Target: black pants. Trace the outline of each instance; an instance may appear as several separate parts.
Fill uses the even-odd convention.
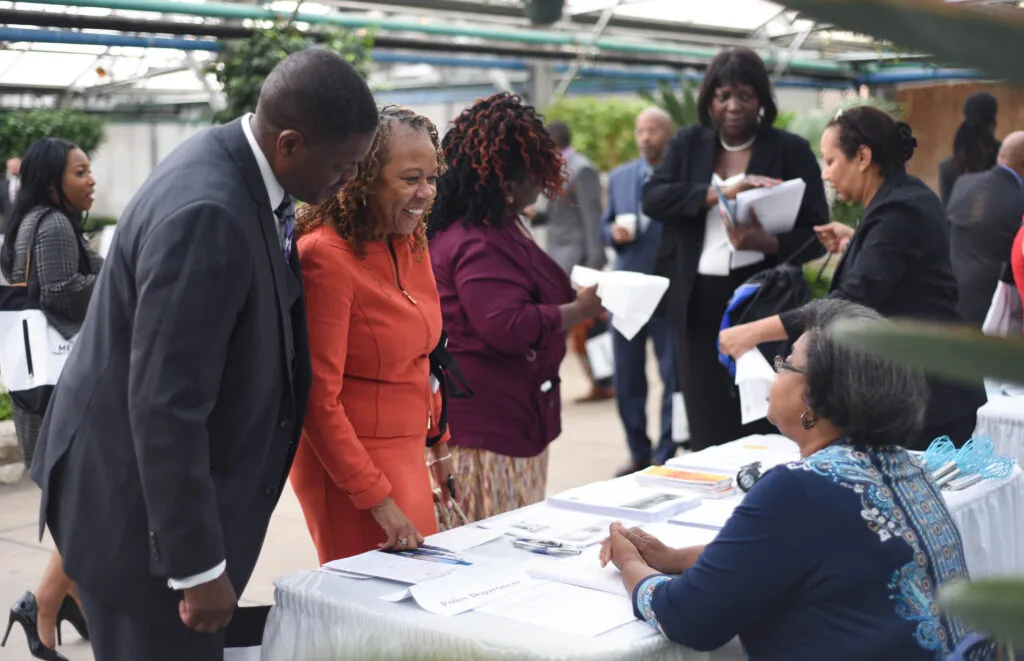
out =
[[[761,263],[731,273],[724,277],[698,275],[688,304],[687,328],[677,330],[677,353],[679,385],[684,398],[690,433],[690,445],[695,451],[754,434],[775,434],[779,431],[765,419],[742,426],[739,395],[729,371],[718,361],[717,341],[723,315],[735,289],[753,274],[764,268]]]
[[[216,634],[202,634],[188,629],[178,617],[167,621],[156,621],[119,609],[117,605],[108,603],[81,586],[79,594],[88,628],[95,661],[224,661],[225,636],[223,631]]]
[[[944,436],[948,436],[957,448],[961,447],[972,437],[977,424],[977,413],[975,412],[953,421],[932,426],[923,430],[916,440],[913,445],[908,445],[907,449],[925,451],[934,439]]]

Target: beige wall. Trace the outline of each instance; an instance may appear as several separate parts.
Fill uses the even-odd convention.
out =
[[[1024,90],[991,83],[960,83],[936,84],[903,87],[895,92],[894,99],[903,106],[906,118],[919,142],[914,158],[908,163],[908,171],[938,191],[938,167],[940,162],[951,155],[953,137],[962,117],[962,106],[965,99],[972,93],[983,90],[991,93],[998,99],[999,107],[997,134],[1000,138],[1015,130],[1024,129]]]

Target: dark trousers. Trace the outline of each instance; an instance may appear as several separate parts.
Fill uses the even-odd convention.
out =
[[[120,610],[117,605],[108,603],[80,585],[79,594],[88,628],[95,661],[224,661],[225,636],[223,631],[216,634],[201,634],[187,628],[178,617],[164,621],[150,620],[137,614]]]
[[[723,315],[734,290],[748,278],[763,268],[759,263],[722,277],[697,275],[688,305],[686,329],[677,329],[676,347],[680,390],[684,398],[690,433],[690,444],[694,451],[718,445],[753,434],[775,434],[779,431],[765,419],[742,426],[739,395],[729,371],[718,361],[717,342]]]
[[[675,337],[673,328],[662,319],[654,318],[632,340],[628,340],[612,327],[614,361],[614,388],[618,411],[624,427],[632,460],[636,465],[662,464],[676,454],[676,445],[672,438],[672,396],[676,389]],[[660,436],[656,449],[652,450],[652,444],[647,434],[647,411],[648,387],[646,367],[648,337],[653,340],[664,390],[660,410],[661,417]]]
[[[916,440],[913,445],[908,445],[907,449],[914,450],[926,450],[932,441],[943,436],[948,436],[957,448],[961,447],[972,437],[977,425],[977,413],[975,412],[953,421],[932,426],[923,430]]]

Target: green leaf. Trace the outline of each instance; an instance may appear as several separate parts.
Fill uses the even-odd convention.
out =
[[[33,110],[29,111],[11,111],[0,115],[0,152],[9,155],[22,155],[32,143],[43,137],[61,138],[77,145],[88,154],[92,154],[102,143],[105,137],[105,122],[98,116],[74,110]]]
[[[1003,643],[1012,644],[1024,641],[1024,581],[1012,579],[970,581],[961,581],[941,587],[937,596],[937,603],[943,611],[962,620],[967,626],[991,636]]]
[[[1024,84],[1024,67],[1019,66],[1024,57],[1024,13],[1016,8],[997,6],[982,7],[939,0],[782,0],[789,8],[799,10],[817,21],[831,23],[845,30],[863,33],[879,39],[888,40],[904,48],[931,54],[933,59],[951,64],[975,68],[990,75]]]
[[[851,347],[897,362],[915,367],[935,375],[969,383],[988,377],[1010,382],[1024,384],[1024,336],[1006,338],[985,336],[978,329],[925,322],[905,321],[866,324],[855,319],[836,323],[834,331],[838,340]]]

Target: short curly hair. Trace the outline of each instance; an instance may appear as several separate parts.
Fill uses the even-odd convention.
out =
[[[382,107],[379,114],[379,127],[370,149],[366,156],[359,165],[357,175],[343,186],[340,193],[320,205],[304,207],[298,211],[295,230],[297,235],[303,235],[322,225],[329,220],[333,220],[341,237],[350,242],[359,258],[365,257],[367,244],[372,243],[379,229],[367,213],[367,200],[388,157],[388,145],[396,127],[403,126],[411,128],[428,136],[435,150],[439,169],[444,170],[444,161],[437,129],[430,119],[407,107],[393,104]],[[430,212],[429,208],[410,238],[414,253],[424,254],[427,246],[426,233],[426,222]]]
[[[511,93],[498,93],[478,101],[459,115],[444,138],[442,146],[448,169],[439,179],[435,207],[428,224],[431,235],[460,220],[465,225],[490,225],[503,222],[510,214],[508,182],[532,178],[540,187],[542,192],[551,199],[559,197],[564,190],[567,179],[565,162],[535,109]]]

